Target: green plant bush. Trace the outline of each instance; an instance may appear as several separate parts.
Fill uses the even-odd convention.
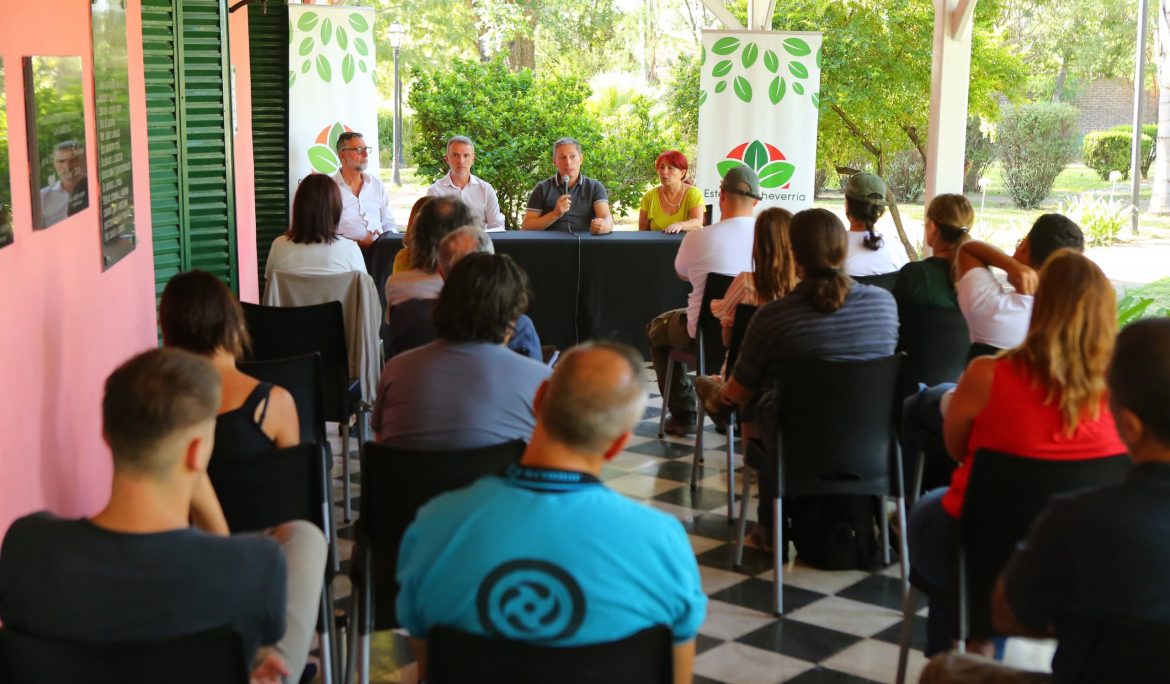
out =
[[[1025,209],[1036,209],[1049,195],[1056,177],[1074,157],[1078,111],[1072,106],[1062,103],[1035,103],[1006,107],[997,128],[998,138],[998,151],[1006,190],[1016,206]]]
[[[900,151],[892,155],[886,163],[884,179],[896,200],[903,203],[910,203],[919,201],[925,188],[926,172],[925,162],[918,150],[913,148]]]
[[[1114,243],[1124,227],[1130,225],[1133,208],[1132,204],[1087,192],[1072,198],[1068,205],[1061,203],[1058,212],[1066,215],[1079,225],[1084,233],[1087,242],[1093,246]]]
[[[967,119],[965,150],[965,162],[963,188],[964,193],[972,193],[979,190],[979,183],[987,169],[995,159],[995,150],[993,140],[990,133],[983,130],[982,121],[978,116],[972,116]]]
[[[1085,135],[1082,145],[1082,154],[1085,165],[1094,170],[1104,180],[1108,180],[1112,171],[1120,171],[1124,180],[1129,178],[1132,132],[1128,131],[1110,130],[1091,132]],[[1143,165],[1148,156],[1151,160],[1154,147],[1153,139],[1143,134],[1141,140]],[[1142,169],[1144,176],[1148,167]]]
[[[1149,137],[1151,144],[1148,153],[1144,153],[1141,168],[1143,178],[1148,178],[1149,171],[1155,158],[1156,152],[1156,142],[1158,135],[1158,124],[1142,124],[1141,129],[1143,135]],[[1122,131],[1128,133],[1132,132],[1132,125],[1125,124],[1113,127],[1111,130],[1116,131]],[[1143,152],[1145,152],[1145,145],[1143,140]]]
[[[663,138],[664,124],[654,114],[649,100],[640,95],[608,99],[595,109],[589,106],[590,87],[579,77],[542,74],[539,78],[527,69],[512,73],[502,57],[486,63],[456,59],[446,69],[427,72],[414,68],[409,100],[413,112],[416,137],[411,149],[420,177],[436,179],[448,171],[443,160],[446,139],[457,134],[470,136],[477,146],[474,172],[495,186],[508,229],[518,229],[532,187],[556,172],[552,163],[552,143],[562,136],[578,138],[583,148],[583,174],[601,181],[609,192],[611,209],[617,216],[637,205],[649,184],[656,178],[653,160],[662,151],[671,147]]]

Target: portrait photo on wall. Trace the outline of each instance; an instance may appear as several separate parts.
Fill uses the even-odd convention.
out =
[[[14,235],[12,223],[12,200],[10,176],[10,162],[8,144],[8,121],[5,84],[4,62],[0,57],[0,248],[13,243]]]
[[[85,144],[86,136],[81,56],[35,56],[24,58],[24,77],[34,228],[45,229],[89,207],[89,184]]]

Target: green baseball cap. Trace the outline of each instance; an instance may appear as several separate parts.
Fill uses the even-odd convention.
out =
[[[877,175],[870,173],[858,173],[849,178],[844,190],[846,197],[859,201],[866,202],[882,207],[886,206],[887,187],[884,181]]]
[[[749,167],[745,165],[740,165],[729,170],[724,176],[719,187],[727,191],[760,200],[762,199],[759,180],[757,174]]]

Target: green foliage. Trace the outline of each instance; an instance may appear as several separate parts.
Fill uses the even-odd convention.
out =
[[[1027,209],[1036,208],[1048,197],[1055,179],[1075,155],[1074,142],[1078,115],[1077,109],[1063,103],[1037,103],[1006,107],[997,128],[999,153],[1006,190],[1017,207]]]
[[[967,121],[965,151],[965,167],[963,189],[965,193],[976,192],[979,188],[979,183],[984,174],[995,158],[995,150],[992,138],[989,131],[985,131],[982,120],[976,116],[970,116]]]
[[[1119,171],[1123,180],[1128,179],[1131,163],[1132,131],[1110,130],[1108,131],[1094,131],[1085,135],[1082,144],[1082,155],[1085,165],[1097,172],[1102,180],[1109,180],[1111,172]],[[1152,158],[1154,143],[1153,139],[1143,134],[1141,140],[1141,157],[1143,161],[1148,157]]]
[[[918,202],[925,188],[926,174],[925,161],[917,150],[912,148],[902,150],[891,156],[886,165],[884,179],[897,201],[902,202]]]
[[[678,148],[692,161],[696,156],[698,136],[698,114],[703,98],[699,85],[700,81],[700,62],[694,55],[680,55],[673,69],[671,81],[666,86],[665,100],[669,112],[668,123],[670,127],[668,133],[677,142]]]
[[[622,96],[608,93],[595,104],[588,103],[589,87],[579,77],[550,75],[537,77],[530,71],[511,72],[501,57],[486,63],[454,60],[447,69],[428,72],[414,70],[409,104],[415,113],[416,141],[410,146],[421,177],[438,178],[448,170],[443,159],[446,141],[451,135],[464,134],[475,140],[477,155],[474,172],[495,186],[508,228],[517,228],[532,188],[553,173],[551,144],[556,139],[567,135],[577,138],[583,146],[583,173],[605,183],[615,215],[637,204],[654,175],[653,159],[667,146],[662,138],[663,123],[653,115],[650,101],[640,95]]]
[[[1131,204],[1094,194],[1090,192],[1074,197],[1069,205],[1061,204],[1058,211],[1068,216],[1081,227],[1089,244],[1094,245],[1110,244],[1116,241],[1122,229],[1130,224],[1133,208]]]
[[[1158,124],[1144,124],[1141,126],[1142,134],[1151,140],[1151,144],[1149,148],[1148,153],[1144,153],[1141,165],[1142,178],[1148,178],[1148,173],[1156,155],[1156,142],[1158,135]],[[1125,124],[1113,127],[1111,130],[1116,131],[1122,131],[1128,133],[1132,132],[1132,125]],[[1143,151],[1146,147],[1143,141]]]
[[[1132,294],[1127,294],[1118,301],[1117,308],[1119,329],[1137,320],[1149,317],[1162,316],[1170,316],[1170,309],[1165,307],[1155,308],[1156,300],[1152,297],[1145,297]]]

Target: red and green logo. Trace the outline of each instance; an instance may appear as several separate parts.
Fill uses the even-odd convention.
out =
[[[339,122],[335,123],[322,129],[315,139],[315,144],[308,148],[307,153],[309,163],[316,173],[333,174],[340,168],[341,163],[336,151],[337,138],[344,132],[353,132],[352,128]]]
[[[787,161],[783,153],[773,145],[757,140],[737,145],[727,154],[727,158],[717,164],[718,173],[722,178],[730,169],[740,166],[747,166],[758,174],[761,188],[776,189],[788,189],[796,167]]]

